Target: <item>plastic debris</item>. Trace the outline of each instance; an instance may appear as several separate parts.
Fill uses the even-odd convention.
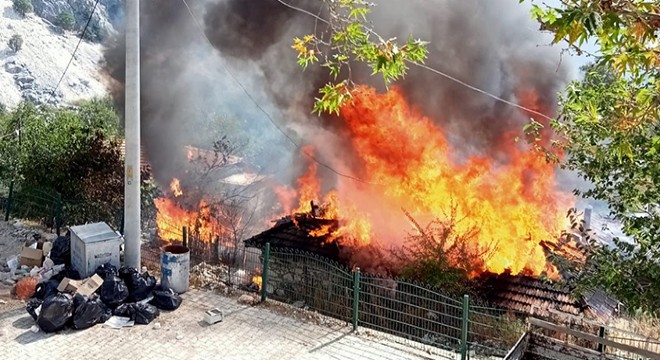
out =
[[[40,312],[41,309],[40,309],[43,302],[41,299],[33,298],[27,302],[26,306],[26,310],[31,317],[36,321]]]
[[[120,329],[124,327],[131,327],[134,325],[134,321],[127,317],[113,316],[106,321],[104,323],[103,327],[107,327],[115,329]]]
[[[28,299],[34,295],[36,290],[36,287],[38,283],[38,279],[35,277],[25,277],[20,279],[16,285],[16,294],[17,298],[24,301]]]

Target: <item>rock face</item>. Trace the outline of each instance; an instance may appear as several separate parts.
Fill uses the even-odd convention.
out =
[[[84,28],[88,20],[90,12],[94,9],[95,0],[32,0],[34,11],[37,15],[54,24],[60,13],[67,12],[73,14],[75,21],[75,30],[80,32]],[[115,34],[123,19],[123,5],[121,0],[101,0],[95,10],[91,21],[86,33],[86,37],[88,40],[100,42]]]
[[[62,101],[62,94],[58,91],[53,94],[51,89],[38,83],[26,64],[14,60],[10,60],[4,64],[5,71],[13,75],[14,82],[20,90],[22,99],[29,101],[37,105],[47,104],[54,105]]]
[[[79,44],[79,31],[65,31],[33,12],[22,18],[12,10],[12,0],[0,0],[0,107],[13,108],[23,101],[29,101],[38,104],[73,104],[79,101],[107,95],[107,85],[106,80],[100,71],[103,57],[103,46],[97,42],[85,41]],[[41,13],[54,19],[64,8],[81,18],[86,6],[94,7],[92,0],[32,0],[34,5]],[[114,30],[106,13],[108,8],[99,5],[95,11],[96,23],[92,20],[92,25],[107,29],[103,34],[108,34]],[[6,44],[15,34],[23,38],[23,47],[16,52],[9,49]],[[102,0],[100,4],[115,8],[122,3],[117,0]],[[118,19],[122,14],[115,9],[112,14]],[[50,95],[58,83],[57,92]],[[75,57],[70,59],[75,48]],[[66,68],[65,77],[61,78]]]

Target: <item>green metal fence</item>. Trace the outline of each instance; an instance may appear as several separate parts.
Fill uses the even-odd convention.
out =
[[[524,321],[507,311],[471,303],[470,297],[454,298],[424,284],[360,273],[359,267],[351,270],[337,263],[310,253],[287,249],[271,249],[268,243],[263,250],[263,276],[262,301],[268,298],[306,308],[351,323],[356,330],[358,326],[372,329],[460,354],[461,359],[466,359],[472,354],[503,357],[525,331]]]

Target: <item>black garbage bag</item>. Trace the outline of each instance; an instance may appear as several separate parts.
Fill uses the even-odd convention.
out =
[[[96,324],[107,321],[106,314],[109,309],[105,305],[98,296],[94,294],[87,299],[83,298],[75,308],[73,315],[73,327],[76,329],[85,329],[93,326]]]
[[[100,318],[98,323],[103,323],[107,321],[113,316],[113,312],[112,309],[103,304],[104,308],[104,312]]]
[[[154,298],[149,303],[162,310],[171,311],[176,310],[180,306],[182,302],[182,298],[175,292],[169,288],[159,288],[154,290],[152,294]]]
[[[129,289],[129,301],[133,302],[137,302],[145,299],[151,296],[153,290],[156,286],[157,281],[155,277],[151,276],[147,273],[142,275],[135,273],[131,275],[130,280],[127,281],[127,285]]]
[[[37,324],[42,331],[49,333],[63,329],[73,314],[73,302],[71,296],[67,294],[60,293],[45,299],[43,303],[42,303],[40,312],[37,318]]]
[[[136,322],[134,324],[143,324],[145,325],[150,323],[156,318],[160,315],[160,311],[154,306],[149,304],[137,303],[129,303],[121,305],[114,310],[114,315],[118,316],[127,317]]]
[[[50,253],[50,257],[55,265],[65,264],[66,266],[70,266],[71,262],[70,256],[70,235],[67,233],[68,236],[60,236],[56,238],[51,249]]]
[[[130,282],[131,277],[135,274],[135,275],[139,274],[137,269],[133,267],[124,266],[119,269],[119,274],[118,276],[123,280],[130,286],[129,282]]]
[[[103,280],[105,280],[109,278],[118,276],[118,272],[116,267],[108,262],[97,267],[95,271],[96,274],[100,276]]]
[[[29,300],[28,301],[26,305],[26,311],[30,314],[32,318],[36,321],[38,317],[37,310],[42,304],[43,300],[37,298],[33,298]]]
[[[82,280],[82,277],[78,271],[74,269],[69,266],[68,265],[65,269],[52,277],[51,276],[51,280],[55,280],[58,281],[58,285],[65,277],[74,280]]]
[[[103,284],[101,285],[100,290],[101,299],[106,305],[111,307],[115,307],[121,304],[128,298],[129,294],[128,288],[123,280],[116,276],[112,276],[104,280]]]
[[[60,281],[51,278],[50,280],[43,282],[37,284],[34,296],[33,297],[37,299],[43,300],[58,293],[57,288],[60,282]]]

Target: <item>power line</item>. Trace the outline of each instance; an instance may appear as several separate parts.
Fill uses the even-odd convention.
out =
[[[52,100],[57,90],[64,78],[69,68],[75,57],[77,51],[84,38],[84,36],[92,19],[98,4],[99,4],[100,0],[96,0],[93,7],[88,19],[79,38],[78,42],[59,80],[56,85],[53,89],[50,95],[48,102]]]
[[[318,164],[339,176],[363,183],[368,184],[374,184],[351,175],[342,173],[336,170],[331,166],[317,159],[314,155],[307,152],[288,134],[281,128],[265,109],[263,109],[247,90],[243,84],[241,83],[224,62],[222,62],[222,65],[225,70],[243,91],[245,94],[254,104],[268,119],[275,127],[280,132],[298,149],[306,156]],[[186,0],[182,0],[189,14],[195,23],[198,29],[209,44],[214,47],[212,43],[205,33],[202,25],[198,20],[189,6]]]
[[[474,91],[485,95],[505,104],[509,105],[528,112],[542,117],[543,118],[552,121],[553,119],[542,113],[502,98],[463,81],[455,77],[421,63],[410,61],[406,61],[409,63],[442,76]],[[308,15],[326,24],[330,24],[329,21],[319,16],[299,7],[289,4],[282,0],[276,0],[280,3],[287,7]],[[365,27],[368,32],[372,34],[377,35],[372,29]]]

